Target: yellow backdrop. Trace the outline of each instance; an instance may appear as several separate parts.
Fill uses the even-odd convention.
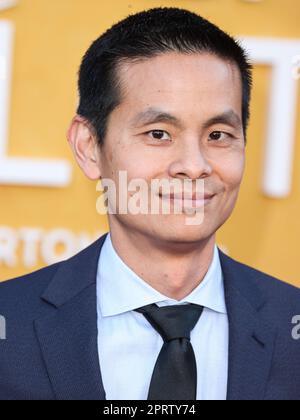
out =
[[[72,233],[78,246],[85,244],[96,236],[108,230],[107,219],[96,214],[95,205],[97,194],[95,184],[86,180],[74,163],[66,141],[65,133],[77,103],[76,83],[78,67],[83,54],[94,39],[112,24],[130,13],[157,6],[179,6],[198,12],[235,35],[263,36],[300,39],[300,0],[264,0],[257,2],[238,0],[163,0],[116,0],[109,2],[98,0],[20,0],[16,7],[0,13],[0,19],[10,19],[16,26],[10,114],[9,155],[36,158],[65,158],[73,164],[72,182],[65,188],[28,187],[0,185],[0,226],[15,235],[16,260],[0,262],[0,281],[34,270],[48,263],[42,255],[55,236],[59,238],[59,229],[63,230],[72,243]],[[299,248],[300,226],[298,219],[300,207],[300,148],[297,141],[295,149],[292,194],[286,199],[271,199],[264,196],[261,191],[262,161],[267,111],[267,96],[270,79],[270,69],[258,65],[255,69],[255,86],[252,107],[252,118],[247,149],[247,168],[238,204],[234,214],[218,234],[218,243],[233,257],[296,285],[300,286]],[[32,242],[25,243],[24,227],[29,228]],[[64,256],[64,247],[55,246],[57,254]],[[297,123],[297,140],[300,134],[300,118]]]

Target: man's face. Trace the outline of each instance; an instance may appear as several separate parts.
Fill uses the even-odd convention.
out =
[[[230,216],[236,203],[245,163],[245,144],[242,123],[242,87],[240,73],[235,65],[210,54],[192,54],[168,53],[136,63],[121,64],[120,75],[123,92],[121,104],[111,113],[108,123],[107,133],[100,157],[102,178],[111,179],[119,186],[119,171],[127,171],[128,182],[134,179],[144,179],[150,187],[152,179],[189,180],[195,192],[196,180],[203,179],[205,193],[216,194],[204,207],[204,221],[198,225],[187,225],[185,213],[179,214],[109,214],[110,223],[124,227],[130,232],[137,232],[154,240],[172,243],[191,243],[209,239]],[[132,192],[125,195],[131,196]]]

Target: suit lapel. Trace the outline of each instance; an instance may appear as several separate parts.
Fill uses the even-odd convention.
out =
[[[228,385],[227,400],[262,400],[265,394],[267,382],[271,366],[274,343],[276,334],[276,330],[263,319],[262,310],[265,304],[265,298],[258,286],[259,279],[252,278],[249,274],[249,269],[233,260],[220,251],[221,264],[224,277],[225,295],[229,321],[229,356]]]
[[[45,316],[35,321],[35,329],[49,377],[57,400],[105,400],[105,393],[101,376],[99,361],[97,339],[98,334],[97,323],[96,280],[99,255],[106,236],[73,258],[60,265],[52,281],[42,297],[49,307],[50,304],[53,310]]]

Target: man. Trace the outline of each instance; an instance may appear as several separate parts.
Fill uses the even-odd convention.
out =
[[[89,179],[113,180],[119,198],[133,199],[132,190],[124,190],[119,175],[125,171],[128,181],[142,180],[150,187],[147,194],[171,205],[170,210],[184,202],[183,212],[120,212],[120,202],[113,203],[113,194],[108,195],[108,208],[117,207],[108,213],[110,232],[75,257],[22,278],[3,283],[0,287],[0,313],[6,318],[7,338],[0,341],[0,399],[163,400],[219,400],[300,399],[300,346],[293,321],[300,312],[300,293],[297,289],[228,257],[216,247],[216,232],[230,217],[236,202],[245,167],[245,149],[251,86],[251,66],[244,51],[234,39],[209,22],[188,11],[172,8],[158,8],[131,16],[114,26],[93,43],[83,59],[79,76],[80,105],[68,132],[68,139],[78,164]],[[185,200],[173,191],[166,195],[150,183],[154,180],[189,181],[191,195]],[[190,223],[193,214],[200,217],[199,223]],[[195,195],[198,185],[203,186],[201,197]]]

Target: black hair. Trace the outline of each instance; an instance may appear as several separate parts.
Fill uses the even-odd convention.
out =
[[[242,112],[242,118],[245,136],[250,115],[250,103],[252,83],[252,66],[249,61],[246,51],[242,48],[238,41],[207,20],[192,12],[183,9],[173,8],[156,8],[129,16],[113,26],[96,40],[92,44],[84,56],[80,67],[78,84],[80,100],[77,112],[89,122],[94,130],[100,146],[104,143],[109,115],[121,103],[121,89],[118,74],[119,67],[123,62],[149,58],[168,52],[178,52],[186,54],[208,52],[237,65],[240,71],[243,89]]]

